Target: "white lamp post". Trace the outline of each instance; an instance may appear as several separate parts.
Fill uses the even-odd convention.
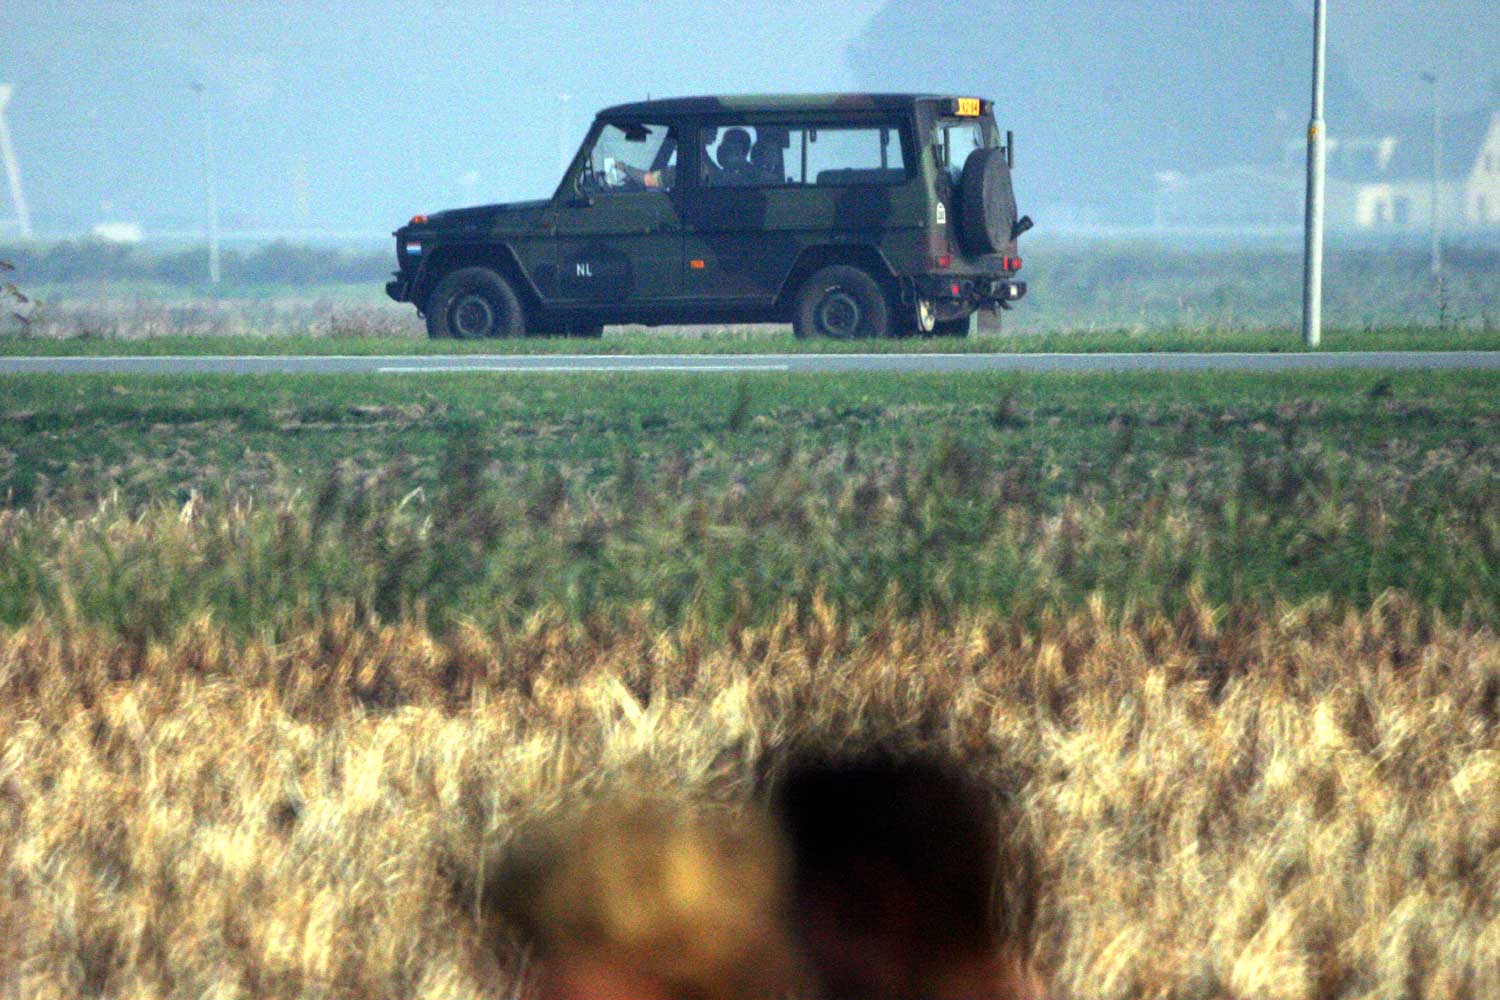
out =
[[[206,90],[202,83],[194,82],[190,86],[199,96],[203,129],[203,149],[202,156],[204,168],[206,201],[206,223],[209,257],[209,282],[216,286],[220,281],[219,229],[215,169],[214,168],[212,118]]]
[[[1324,107],[1324,59],[1326,47],[1326,0],[1314,0],[1315,43],[1314,47],[1312,111],[1308,132],[1304,267],[1303,328],[1304,343],[1311,348],[1319,346],[1321,339],[1321,300],[1324,210],[1324,187],[1326,160],[1323,113]]]
[[[1442,142],[1441,137],[1438,79],[1436,73],[1426,72],[1421,74],[1421,79],[1430,85],[1432,100],[1432,165],[1430,198],[1431,224],[1431,271],[1434,277],[1440,279],[1442,267],[1441,238],[1442,209],[1440,183]]]

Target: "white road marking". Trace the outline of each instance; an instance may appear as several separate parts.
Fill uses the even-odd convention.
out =
[[[378,373],[403,374],[407,373],[470,372],[526,373],[531,372],[558,373],[581,372],[713,372],[748,371],[787,372],[790,366],[785,364],[739,364],[673,365],[647,364],[547,365],[482,364],[476,365],[391,366],[377,368]]]
[[[910,372],[915,373],[964,372],[1218,371],[1277,372],[1388,368],[1394,370],[1500,369],[1500,352],[1308,352],[1290,351],[1283,353],[1091,353],[1043,354],[973,353],[901,353],[642,355],[433,355],[327,356],[287,355],[216,356],[0,357],[0,375],[33,372],[147,374],[339,374],[368,373],[415,374],[429,371],[567,373],[584,371],[656,373],[669,372]]]

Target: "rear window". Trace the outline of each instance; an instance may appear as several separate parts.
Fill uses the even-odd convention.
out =
[[[933,144],[939,165],[946,171],[952,183],[957,184],[966,160],[975,149],[999,147],[998,131],[992,120],[969,118],[939,120],[933,132]]]
[[[833,126],[823,127],[732,124],[703,130],[704,155],[701,160],[701,182],[706,186],[811,186],[828,187],[901,183],[909,177],[899,126]]]

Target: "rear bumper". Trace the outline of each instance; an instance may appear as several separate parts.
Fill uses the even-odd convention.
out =
[[[917,297],[935,302],[955,302],[975,305],[1002,304],[1018,301],[1026,295],[1027,289],[1026,283],[1002,276],[925,274],[914,277],[914,290]]]

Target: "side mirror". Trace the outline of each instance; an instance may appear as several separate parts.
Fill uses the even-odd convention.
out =
[[[1029,215],[1022,217],[1014,222],[1011,237],[1013,240],[1034,227],[1033,221]]]

